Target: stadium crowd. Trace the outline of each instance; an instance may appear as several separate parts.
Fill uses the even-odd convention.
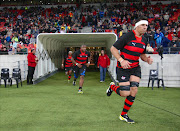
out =
[[[142,3],[127,3],[127,5],[119,4],[110,5],[104,4],[100,4],[100,6],[93,6],[89,5],[85,7],[77,6],[79,7],[73,6],[64,8],[61,6],[48,8],[44,8],[41,6],[26,8],[22,7],[21,9],[11,8],[6,7],[0,11],[0,28],[1,32],[0,37],[0,48],[1,54],[25,54],[31,50],[31,49],[36,48],[36,39],[39,33],[75,33],[82,29],[86,27],[91,27],[93,32],[112,32],[116,33],[119,37],[126,33],[134,28],[135,21],[138,17],[143,15],[146,16],[149,22],[149,27],[146,36],[149,42],[149,46],[154,49],[148,53],[151,53],[158,48],[156,47],[163,46],[164,48],[164,53],[176,53],[176,54],[180,52],[180,3],[173,2],[170,4],[162,4],[161,2],[157,2],[154,6],[150,2],[146,2],[144,6]],[[171,51],[169,52],[169,47],[171,47]]]

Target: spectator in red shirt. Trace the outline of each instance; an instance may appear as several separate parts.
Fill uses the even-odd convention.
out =
[[[104,52],[104,50],[101,50],[101,56],[99,56],[98,60],[98,64],[97,65],[99,69],[100,67],[100,82],[104,82],[105,80],[106,72],[107,68],[109,68],[110,63],[110,59],[109,58]]]
[[[32,81],[34,73],[36,65],[38,61],[38,59],[35,55],[35,51],[36,52],[33,48],[31,51],[31,53],[29,53],[27,57],[28,63],[28,68],[27,83],[29,85],[34,83]]]
[[[173,37],[174,36],[173,32],[170,31],[172,30],[168,30],[168,38],[171,42]]]

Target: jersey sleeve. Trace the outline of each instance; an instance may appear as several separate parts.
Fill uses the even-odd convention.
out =
[[[130,33],[126,33],[128,34],[125,34],[118,39],[113,45],[116,49],[121,50],[122,50],[127,43],[127,35]]]
[[[147,43],[148,43],[147,39],[144,35],[143,37],[145,45],[145,48],[142,54],[146,54]]]

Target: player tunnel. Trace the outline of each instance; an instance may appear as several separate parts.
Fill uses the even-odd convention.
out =
[[[38,64],[36,68],[35,75],[35,80],[34,82],[35,84],[43,80],[57,72],[60,67],[61,67],[62,59],[64,56],[64,50],[68,48],[79,47],[83,44],[84,44],[88,47],[105,47],[109,56],[111,56],[110,50],[109,50],[112,45],[117,39],[117,38],[116,34],[112,33],[69,33],[65,34],[53,33],[42,33],[38,35],[37,40],[37,53],[36,51],[39,60]],[[111,67],[110,70],[115,70],[114,67]]]

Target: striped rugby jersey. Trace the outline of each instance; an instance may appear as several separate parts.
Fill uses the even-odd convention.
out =
[[[90,53],[88,51],[82,52],[81,49],[75,52],[74,53],[72,56],[75,60],[77,63],[85,65],[88,61],[88,57],[90,57]]]
[[[72,67],[73,65],[72,60],[71,62],[71,57],[73,56],[68,56],[70,55],[66,56],[64,60],[65,66],[66,67]]]
[[[143,35],[141,38],[136,36],[134,31],[135,30],[131,31],[124,35],[119,38],[113,45],[116,49],[120,50],[120,56],[125,60],[127,60],[133,64],[130,64],[131,68],[133,68],[139,66],[139,58],[141,54],[145,54],[146,50],[147,40]],[[122,68],[119,61],[117,63],[117,67],[120,68]]]

